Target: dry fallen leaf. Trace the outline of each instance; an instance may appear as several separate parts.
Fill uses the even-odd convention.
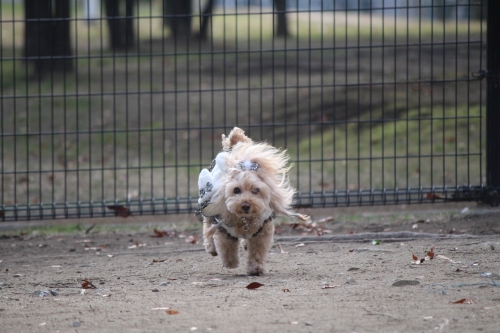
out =
[[[278,244],[280,251],[281,254],[285,254],[289,252],[284,251],[281,245],[282,244]]]
[[[153,259],[153,263],[159,262],[162,263],[160,262],[164,262],[168,259],[160,259],[156,260],[158,259]]]
[[[135,244],[128,247],[128,249],[132,249],[146,246],[146,243],[143,243],[135,242]]]
[[[306,245],[304,243],[300,243],[300,244],[295,245],[295,247],[303,247]]]
[[[246,286],[247,289],[256,289],[262,286],[264,286],[264,284],[261,284],[257,282],[253,282]]]
[[[281,290],[284,292],[290,292],[290,290],[285,288]]]
[[[172,309],[168,309],[170,310],[166,310],[166,314],[171,315],[178,314],[179,312],[179,311]]]
[[[426,198],[429,199],[433,200],[438,199],[442,199],[441,197],[433,193],[427,193]]]
[[[129,209],[124,206],[120,205],[114,205],[112,206],[107,206],[108,209],[115,211],[115,215],[121,217],[126,218],[129,216],[133,215],[131,211]]]
[[[85,232],[85,234],[91,233],[89,232],[96,226],[95,222],[93,225],[88,228]]]
[[[185,241],[192,244],[197,244],[197,237],[198,236],[194,235],[195,236],[191,235],[187,237],[186,237]]]
[[[429,259],[434,259],[434,254],[435,256],[434,251],[434,247],[433,247],[427,252],[427,257],[428,255]]]
[[[412,257],[414,261],[418,261],[418,257],[412,253]]]
[[[473,301],[469,299],[464,298],[454,302],[449,302],[452,304],[471,304],[475,303]]]
[[[81,283],[82,290],[83,289],[97,289],[97,287],[91,283],[91,282],[86,279],[84,279]]]
[[[155,235],[151,235],[150,237],[156,237],[158,238],[166,236],[171,237],[175,236],[176,232],[174,231],[162,231],[155,229],[153,229]]]
[[[322,286],[321,289],[329,289],[333,288],[340,287],[340,285],[332,285],[326,284]]]
[[[458,262],[451,259],[445,256],[441,255],[437,255],[436,258],[438,258],[446,260],[454,264],[459,264],[462,262]]]

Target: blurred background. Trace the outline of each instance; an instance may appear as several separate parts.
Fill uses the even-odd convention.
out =
[[[265,141],[288,150],[294,165],[289,177],[297,191],[295,207],[310,208],[479,200],[488,194],[486,155],[486,110],[487,0],[208,0],[202,1],[162,0],[1,0],[0,123],[0,221],[20,220],[190,213],[197,209],[197,180],[200,169],[208,167],[220,149],[220,137],[237,125],[256,141]]]

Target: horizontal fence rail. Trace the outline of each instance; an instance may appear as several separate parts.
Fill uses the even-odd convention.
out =
[[[0,2],[1,29],[0,102],[0,221],[103,217],[195,213],[198,195],[197,180],[200,169],[207,168],[221,148],[220,137],[238,125],[253,139],[286,149],[291,157],[290,181],[297,190],[294,202],[296,209],[331,207],[429,203],[476,200],[498,205],[498,108],[498,38],[487,32],[495,30],[499,6],[492,1],[340,0],[225,0],[221,1],[125,0],[24,0],[4,0]]]

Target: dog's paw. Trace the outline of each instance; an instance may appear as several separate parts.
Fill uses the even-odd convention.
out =
[[[254,265],[247,267],[247,274],[251,276],[260,276],[265,274],[265,270],[263,266],[258,266],[260,265],[252,266]]]
[[[207,253],[213,256],[217,256],[218,254],[215,245],[214,245],[212,240],[208,241],[205,241],[204,243],[205,249]]]

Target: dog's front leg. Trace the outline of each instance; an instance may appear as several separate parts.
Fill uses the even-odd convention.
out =
[[[262,231],[258,233],[255,237],[247,240],[248,259],[247,260],[247,274],[256,276],[263,275],[265,272],[264,265],[267,259],[268,253],[271,248],[273,243],[274,225],[272,221],[264,224]]]
[[[217,230],[213,236],[215,246],[216,250],[220,257],[224,268],[234,268],[238,267],[239,263],[239,258],[238,254],[239,246],[237,239],[229,238],[226,233],[224,233],[219,230]]]
[[[212,255],[213,256],[217,256],[217,252],[214,243],[213,235],[214,233],[214,228],[216,228],[216,225],[212,224],[209,218],[205,217],[204,219],[203,228],[203,233],[204,245],[206,252]]]

